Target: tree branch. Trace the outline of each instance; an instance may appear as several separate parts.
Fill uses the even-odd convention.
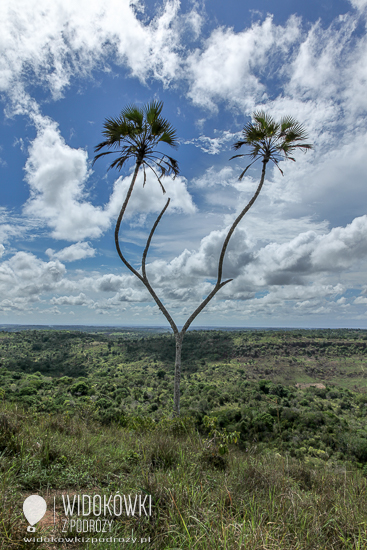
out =
[[[145,264],[148,251],[153,235],[161,219],[169,204],[170,200],[169,198],[166,204],[156,221],[149,235],[142,259],[142,275],[126,260],[121,251],[119,240],[119,232],[123,215],[124,215],[128,202],[131,196],[134,185],[138,174],[139,169],[142,163],[137,161],[133,177],[124,202],[119,214],[116,224],[115,231],[115,243],[118,254],[120,258],[127,268],[142,282],[149,292],[163,314],[166,318],[175,334],[178,333],[178,329],[169,313],[154,291],[149,282],[146,273]]]
[[[229,279],[221,283],[224,258],[229,241],[235,229],[244,216],[254,203],[258,196],[264,183],[266,168],[268,161],[267,157],[263,161],[263,167],[260,182],[256,191],[252,198],[233,223],[229,230],[224,242],[222,248],[218,265],[218,275],[216,284],[211,292],[192,314],[184,325],[181,332],[185,333],[193,321],[222,287],[234,279]]]
[[[212,291],[198,307],[189,318],[186,322],[181,331],[183,333],[185,333],[193,321],[197,316],[205,307],[220,289],[228,283],[232,281],[234,279],[227,279],[229,280],[223,282],[219,284],[217,283]]]
[[[147,277],[146,270],[146,259],[150,244],[156,229],[170,202],[170,198],[168,198],[166,204],[159,215],[152,228],[147,241],[145,249],[143,253],[142,260],[142,275],[141,280],[155,301],[158,306],[160,310],[166,318],[175,334],[179,332],[177,327],[169,313],[151,286]]]
[[[141,280],[153,298],[160,310],[166,318],[170,325],[174,333],[174,334],[178,334],[178,329],[175,323],[165,307],[154,291],[149,282],[147,278],[145,278]]]
[[[142,260],[142,270],[143,278],[147,278],[146,275],[146,269],[145,267],[148,250],[153,236],[156,229],[170,202],[170,198],[168,198],[167,202],[154,224],[148,238],[145,249],[143,253]]]
[[[119,256],[122,261],[131,272],[138,278],[143,282],[143,278],[138,271],[134,269],[130,263],[126,260],[121,251],[119,241],[119,232],[123,215],[124,215],[128,202],[131,196],[132,192],[138,173],[140,167],[142,163],[137,161],[133,177],[124,202],[119,214],[116,224],[115,231],[115,245]]]
[[[264,183],[266,167],[268,160],[265,158],[263,162],[263,167],[260,182],[256,191],[252,198],[246,206],[241,212],[233,223],[229,231],[223,244],[218,266],[218,273],[217,284],[220,284],[222,276],[222,273],[224,258],[229,241],[235,229],[244,216],[254,203],[258,196]]]

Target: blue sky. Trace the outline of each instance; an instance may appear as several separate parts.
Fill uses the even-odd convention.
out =
[[[237,179],[244,166],[242,159],[229,161],[234,143],[254,111],[261,108],[278,119],[289,114],[304,125],[315,148],[306,154],[297,152],[296,163],[282,162],[283,176],[270,166],[262,193],[233,235],[225,262],[224,275],[233,279],[196,319],[196,325],[238,326],[353,327],[367,328],[367,194],[365,160],[367,141],[367,45],[366,30],[367,0],[309,1],[187,1],[63,0],[4,0],[0,7],[0,95],[2,106],[0,133],[0,323],[162,325],[167,324],[141,283],[126,270],[115,252],[113,235],[115,222],[131,178],[132,163],[121,172],[107,171],[108,163],[102,158],[92,167],[95,145],[102,141],[103,122],[129,104],[143,105],[155,99],[164,101],[163,114],[177,130],[179,149],[161,148],[179,161],[180,176],[163,180],[171,203],[158,229],[149,254],[147,271],[152,284],[177,323],[182,325],[213,286],[220,250],[229,226],[253,194],[259,181],[260,165],[254,165],[241,183]],[[166,199],[152,173],[144,187],[138,178],[121,230],[121,247],[137,269],[146,237]]]

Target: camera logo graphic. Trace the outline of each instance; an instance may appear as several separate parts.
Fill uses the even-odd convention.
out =
[[[34,526],[37,523],[43,518],[45,514],[47,509],[47,505],[45,500],[41,496],[37,495],[31,495],[24,500],[23,507],[23,512],[29,524],[30,524],[27,528],[27,532],[35,532],[36,530]]]

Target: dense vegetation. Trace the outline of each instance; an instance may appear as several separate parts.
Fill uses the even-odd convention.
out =
[[[92,488],[110,492],[123,486],[125,491],[138,489],[153,496],[156,514],[148,520],[116,522],[116,533],[129,529],[154,539],[153,549],[192,548],[251,548],[318,549],[367,548],[366,484],[367,470],[367,381],[364,370],[367,363],[367,331],[356,330],[240,331],[191,331],[187,335],[183,352],[182,419],[171,419],[173,390],[174,338],[170,333],[151,334],[140,330],[89,332],[44,330],[0,333],[0,467],[2,482],[3,515],[0,519],[0,535],[4,548],[16,548],[15,539],[20,536],[18,517],[22,495],[75,488]],[[220,455],[220,442],[236,430],[239,435],[237,446],[229,445],[230,454]],[[216,438],[209,435],[209,418],[216,418]],[[305,385],[317,382],[319,387]]]
[[[367,433],[365,429],[367,410],[366,380],[364,369],[367,364],[367,334],[363,331],[291,331],[233,332],[188,332],[186,345],[183,350],[182,412],[195,418],[198,428],[205,415],[217,416],[220,427],[241,432],[241,447],[253,443],[280,448],[297,457],[308,456],[335,460],[354,459],[362,468],[367,461]],[[155,420],[172,413],[174,340],[171,334],[145,335],[141,332],[94,334],[72,331],[31,331],[16,333],[0,333],[0,381],[7,401],[20,403],[36,411],[52,413],[79,410],[86,411],[104,424],[116,422],[123,426],[130,415],[148,416]],[[311,387],[304,389],[294,387],[296,383],[322,383],[326,388]]]

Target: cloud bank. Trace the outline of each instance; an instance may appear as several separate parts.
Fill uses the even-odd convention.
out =
[[[23,170],[30,194],[20,216],[4,206],[0,210],[0,286],[3,312],[25,312],[51,304],[57,314],[83,308],[99,313],[155,316],[159,314],[142,287],[128,274],[119,275],[108,269],[89,272],[66,270],[64,263],[96,258],[97,245],[93,242],[111,231],[132,177],[126,172],[114,182],[111,194],[103,203],[90,192],[92,169],[85,146],[73,148],[62,134],[56,120],[45,115],[45,102],[62,101],[76,82],[91,82],[99,76],[107,77],[119,68],[126,82],[138,81],[144,86],[151,86],[152,96],[180,91],[183,105],[196,110],[199,135],[183,141],[181,147],[197,147],[214,162],[211,167],[198,163],[191,176],[165,179],[166,197],[150,171],[144,188],[142,174],[138,178],[125,218],[129,228],[122,237],[134,245],[144,242],[140,230],[149,228],[169,195],[171,202],[157,249],[170,242],[171,256],[151,261],[147,269],[160,294],[175,311],[185,314],[211,289],[224,232],[256,187],[258,172],[252,170],[241,184],[236,179],[243,166],[239,160],[229,166],[223,155],[240,134],[241,126],[253,109],[264,108],[277,118],[289,114],[304,122],[316,149],[305,157],[298,155],[296,164],[287,163],[284,177],[269,169],[262,194],[243,227],[238,228],[230,244],[225,263],[225,275],[235,279],[207,309],[211,316],[286,316],[328,315],[365,320],[366,214],[367,189],[365,184],[367,39],[360,29],[365,24],[366,0],[351,0],[350,12],[337,16],[329,27],[320,20],[312,24],[292,14],[284,24],[275,24],[271,14],[238,31],[220,24],[207,31],[203,14],[193,3],[185,13],[179,0],[166,0],[150,19],[145,15],[143,2],[122,0],[102,5],[99,0],[18,2],[3,1],[0,8],[3,31],[0,40],[0,90],[6,100],[6,116],[25,115],[36,131],[36,137],[22,147],[27,156]],[[35,238],[41,233],[56,242],[43,247],[50,260],[45,262],[32,253],[11,248],[22,237]],[[211,211],[216,219],[204,237]],[[58,249],[59,241],[70,241],[72,245]],[[173,236],[172,227],[180,228],[182,235]],[[203,132],[216,119],[215,130]],[[168,215],[175,214],[176,226]],[[184,240],[184,251],[178,250]]]

